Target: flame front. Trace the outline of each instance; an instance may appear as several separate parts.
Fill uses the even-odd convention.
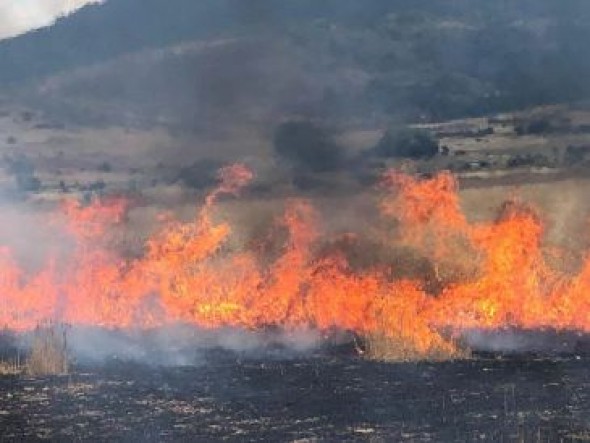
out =
[[[569,275],[551,268],[542,245],[543,224],[533,210],[518,202],[507,202],[496,221],[470,225],[460,208],[455,179],[446,172],[425,181],[392,171],[384,175],[380,188],[382,194],[380,208],[385,224],[379,235],[384,247],[408,252],[408,257],[425,257],[433,267],[429,276],[395,276],[390,266],[364,267],[352,266],[344,251],[320,252],[327,240],[321,233],[319,216],[308,201],[290,200],[276,226],[284,232],[284,241],[274,254],[264,254],[255,249],[228,247],[233,231],[228,223],[216,222],[213,215],[217,199],[221,194],[237,194],[253,176],[244,166],[236,165],[220,170],[220,185],[211,192],[191,223],[169,220],[147,241],[141,258],[126,258],[107,243],[112,227],[126,222],[127,201],[112,199],[83,206],[75,202],[64,202],[61,213],[66,221],[60,225],[74,245],[68,253],[53,254],[46,267],[31,274],[21,269],[8,248],[0,249],[0,324],[12,330],[28,330],[50,318],[74,324],[116,328],[152,328],[181,321],[210,329],[225,326],[259,328],[271,325],[289,329],[311,327],[325,330],[336,328],[356,331],[360,334],[379,334],[410,346],[422,356],[441,350],[449,354],[457,351],[452,342],[442,337],[441,331],[460,331],[470,328],[494,329],[507,327],[560,329],[590,332],[590,259],[586,260],[579,272]]]

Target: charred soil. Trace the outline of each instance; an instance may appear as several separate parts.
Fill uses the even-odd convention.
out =
[[[574,441],[590,437],[590,359],[579,356],[541,358],[532,356],[482,357],[467,360],[433,363],[379,363],[348,356],[313,356],[289,358],[241,358],[232,353],[220,352],[207,356],[199,366],[159,368],[148,365],[115,361],[92,367],[79,366],[73,375],[48,378],[0,377],[0,441],[50,439],[56,441],[86,440],[135,441],[202,441],[223,439],[233,441],[502,441]]]

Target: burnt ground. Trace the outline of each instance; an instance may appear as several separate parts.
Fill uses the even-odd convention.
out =
[[[235,354],[223,354],[208,357],[201,366],[157,368],[142,364],[114,362],[94,367],[79,367],[74,375],[40,379],[0,377],[0,429],[2,441],[49,439],[56,441],[201,441],[225,439],[231,441],[523,441],[581,441],[590,439],[590,358],[577,356],[543,358],[528,356],[496,358],[484,357],[454,362],[385,364],[344,356],[313,356],[290,358],[239,359]]]

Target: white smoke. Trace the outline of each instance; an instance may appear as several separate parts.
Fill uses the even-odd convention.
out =
[[[58,326],[55,330],[58,337],[65,331],[67,352],[75,364],[98,364],[115,360],[161,366],[178,366],[199,365],[207,362],[209,353],[220,352],[242,358],[288,358],[303,355],[309,355],[318,350],[326,343],[337,345],[349,338],[343,334],[327,338],[315,329],[304,329],[293,331],[271,330],[247,331],[228,327],[210,330],[205,330],[184,324],[175,324],[151,330],[109,330],[97,327],[71,326]],[[39,332],[28,332],[17,336],[16,345],[26,352],[30,349],[35,336]]]
[[[58,17],[67,15],[88,4],[95,3],[100,3],[104,0],[0,0],[0,39],[11,37],[24,33],[31,30],[47,26],[53,24]]]

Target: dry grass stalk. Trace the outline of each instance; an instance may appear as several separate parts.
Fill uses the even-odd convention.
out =
[[[5,361],[0,361],[0,376],[17,375],[22,375],[25,371],[25,366],[20,362],[16,360],[7,360]]]
[[[39,325],[34,332],[30,355],[27,362],[27,371],[29,375],[37,376],[46,375],[66,375],[69,371],[69,360],[67,344],[67,329],[65,325],[50,322],[44,325]]]
[[[7,329],[5,329],[0,331],[0,376],[20,375],[25,372],[26,367],[25,362],[21,360],[21,353],[16,343],[17,340],[15,334]]]
[[[417,348],[414,342],[406,337],[377,332],[364,337],[365,352],[365,356],[371,360],[384,361],[418,361],[422,360],[435,361],[442,361],[463,358],[468,358],[470,354],[468,350],[461,349],[458,347],[450,351],[448,347],[434,347],[425,352]]]

